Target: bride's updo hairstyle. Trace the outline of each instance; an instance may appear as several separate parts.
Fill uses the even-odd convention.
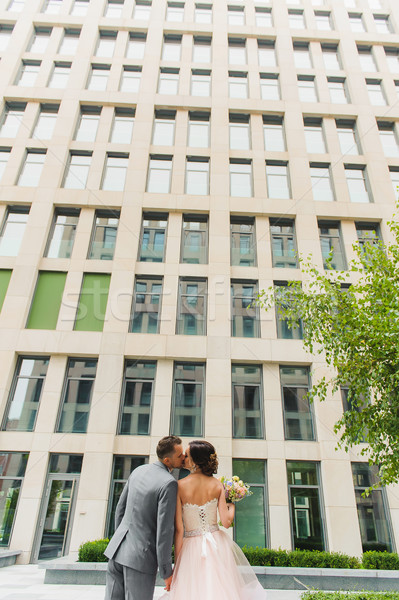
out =
[[[196,440],[189,443],[190,453],[191,458],[195,465],[200,469],[203,474],[210,477],[217,472],[218,464],[218,460],[214,446],[209,442],[202,440]]]

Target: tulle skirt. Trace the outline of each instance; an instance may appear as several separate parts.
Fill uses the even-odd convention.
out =
[[[203,535],[184,538],[181,552],[175,566],[170,593],[166,592],[160,600],[266,600],[266,592],[261,585],[241,549],[224,531],[219,530],[208,534],[205,539]]]

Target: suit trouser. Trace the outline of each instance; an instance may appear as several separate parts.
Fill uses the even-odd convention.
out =
[[[115,561],[110,559],[108,563],[106,575],[106,585],[105,600],[152,600],[154,593],[156,574],[151,574],[143,573],[131,568],[122,565]]]

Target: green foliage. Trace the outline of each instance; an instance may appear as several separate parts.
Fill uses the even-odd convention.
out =
[[[341,386],[349,386],[348,402],[350,409],[345,412],[335,425],[335,431],[339,436],[338,446],[347,450],[356,445],[361,455],[366,456],[370,464],[378,465],[380,473],[380,485],[386,485],[399,482],[399,241],[399,223],[393,221],[388,224],[395,242],[386,245],[372,240],[362,246],[353,244],[357,257],[345,272],[330,269],[320,270],[312,264],[311,259],[300,259],[303,282],[290,282],[287,287],[276,290],[272,287],[261,292],[258,298],[258,304],[267,310],[275,307],[280,317],[286,320],[291,327],[298,327],[303,323],[303,343],[306,350],[314,355],[323,354],[327,363],[335,375],[320,377],[314,372],[312,387],[308,395],[310,401],[317,399],[323,401],[332,393],[338,393]],[[367,493],[374,487],[378,487],[378,482],[368,488]],[[361,441],[367,443],[359,447]],[[328,266],[332,264],[332,256]]]
[[[364,569],[396,570],[399,570],[399,555],[396,553],[381,552],[373,551],[368,551],[363,554],[363,559],[362,561]]]
[[[368,591],[351,593],[335,591],[337,592],[312,591],[308,591],[301,595],[301,600],[399,600],[399,592],[366,592]]]
[[[109,539],[98,539],[100,540],[91,541],[84,543],[79,547],[78,558],[78,562],[107,562],[108,559],[103,554],[109,542]]]
[[[303,550],[288,551],[280,549],[276,550],[256,547],[256,548],[244,546],[243,551],[249,562],[253,566],[272,566],[295,567],[335,568],[341,568],[358,569],[362,567],[359,559],[341,553]]]

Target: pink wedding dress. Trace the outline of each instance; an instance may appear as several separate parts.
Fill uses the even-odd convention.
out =
[[[261,585],[239,546],[223,531],[219,529],[217,513],[218,500],[216,498],[203,505],[187,504],[182,505],[183,522],[185,531],[182,548],[176,564],[170,592],[163,595],[161,600],[266,600],[266,592]]]

